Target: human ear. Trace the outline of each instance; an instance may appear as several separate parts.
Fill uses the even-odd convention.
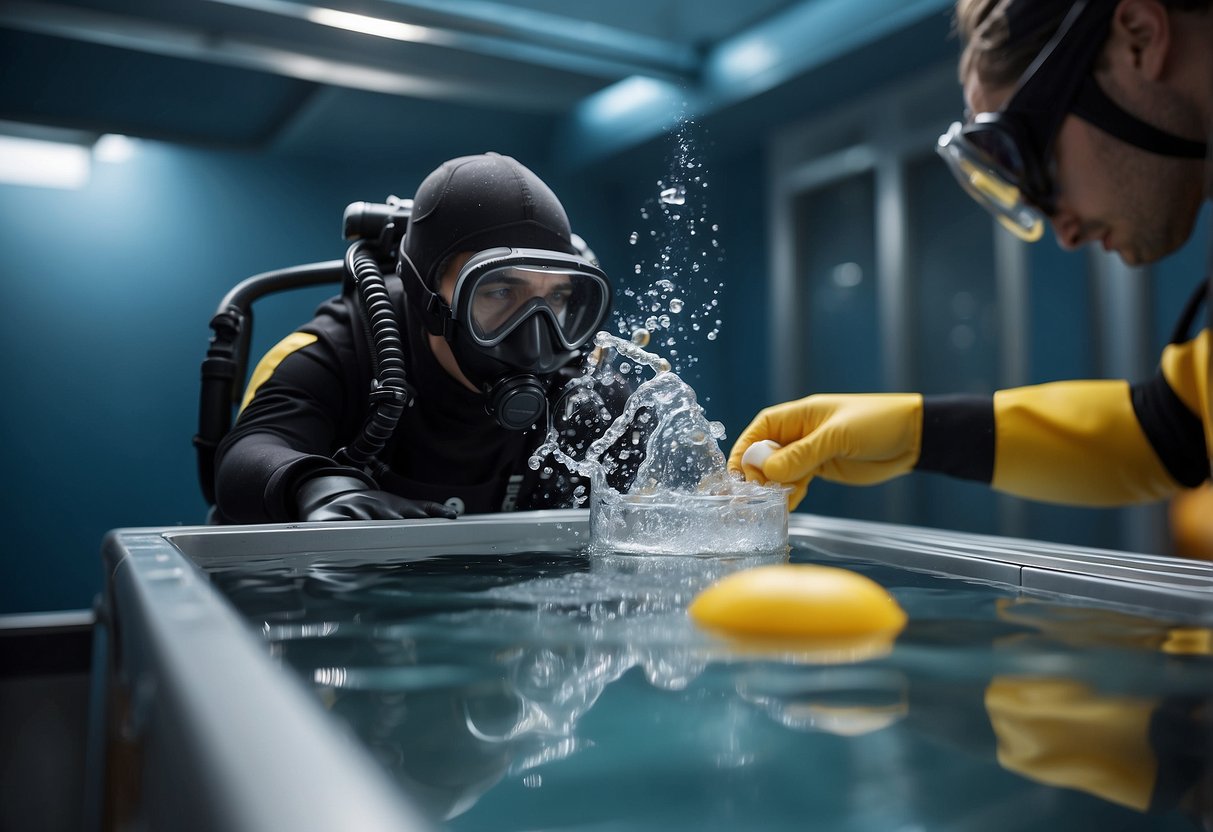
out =
[[[1170,34],[1171,19],[1166,8],[1157,0],[1122,0],[1114,11],[1107,52],[1115,64],[1118,58],[1129,61],[1133,70],[1142,74],[1150,81],[1158,80],[1164,70],[1171,43]]]

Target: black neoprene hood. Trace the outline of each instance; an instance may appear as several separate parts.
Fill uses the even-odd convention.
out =
[[[513,158],[492,153],[457,158],[446,162],[427,177],[417,190],[408,229],[401,243],[401,250],[413,264],[425,285],[436,289],[438,269],[447,256],[464,251],[478,251],[498,247],[547,249],[570,254],[576,253],[571,241],[570,225],[565,210],[551,189],[531,171]]]

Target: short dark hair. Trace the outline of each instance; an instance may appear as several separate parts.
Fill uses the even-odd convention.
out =
[[[958,69],[962,84],[974,69],[982,83],[996,87],[1007,86],[1016,82],[1056,31],[1073,4],[1054,0],[957,0],[954,16],[954,28],[964,45]],[[1174,11],[1207,11],[1213,4],[1213,0],[1160,0],[1163,6]]]

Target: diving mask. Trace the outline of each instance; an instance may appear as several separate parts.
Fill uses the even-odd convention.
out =
[[[610,289],[605,273],[582,258],[557,252],[532,249],[495,248],[478,253],[464,265],[456,282],[452,297],[452,317],[464,328],[476,344],[484,348],[498,347],[529,320],[537,316],[546,320],[557,343],[565,350],[579,350],[597,330],[609,309]]]
[[[508,429],[523,430],[538,422],[547,405],[548,380],[575,359],[606,318],[610,308],[611,288],[605,273],[587,259],[551,250],[500,247],[478,252],[463,265],[455,281],[450,304],[422,283],[407,255],[402,252],[398,268],[413,279],[404,279],[405,291],[430,332],[445,338],[462,373],[486,395],[486,408]]]

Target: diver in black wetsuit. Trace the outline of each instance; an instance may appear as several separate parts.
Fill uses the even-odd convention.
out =
[[[387,277],[386,291],[399,323],[403,371],[412,401],[369,465],[351,465],[344,453],[367,423],[377,358],[367,340],[373,317],[349,290],[321,306],[314,319],[270,350],[253,373],[239,418],[217,451],[216,502],[219,520],[240,523],[358,519],[392,519],[567,506],[578,479],[556,470],[532,471],[526,461],[547,429],[547,413],[607,314],[612,289],[603,271],[577,253],[565,211],[554,193],[532,172],[512,158],[490,153],[450,160],[429,175],[419,187],[396,260],[397,278]]]

